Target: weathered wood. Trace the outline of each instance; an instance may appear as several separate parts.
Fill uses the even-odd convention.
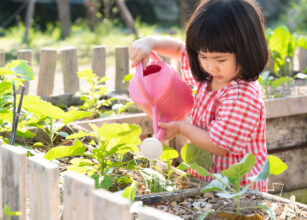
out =
[[[28,36],[29,30],[30,29],[34,14],[35,4],[35,0],[28,0],[28,4],[26,14],[25,20],[25,24],[26,28],[24,36],[24,41],[27,41],[28,40]]]
[[[298,68],[300,71],[304,71],[307,67],[307,49],[304,49],[299,47],[298,50],[299,51],[298,54]]]
[[[2,191],[3,193],[2,198],[3,204],[7,204],[11,210],[15,211],[19,211],[23,214],[20,216],[12,216],[12,220],[26,220],[26,182],[27,164],[26,157],[27,159],[27,154],[26,150],[22,148],[9,145],[4,145],[1,147],[2,151]]]
[[[150,207],[143,207],[138,214],[140,220],[182,220],[182,218],[173,215]]]
[[[107,74],[105,74],[106,68],[106,47],[104,46],[94,46],[92,52],[92,68],[94,73],[101,77],[103,77]]]
[[[94,189],[94,180],[88,177],[79,174],[74,172],[66,172],[64,176],[64,205],[63,220],[92,220],[92,214],[93,216],[92,207],[92,192]]]
[[[105,220],[110,220],[108,219],[117,220],[131,220],[133,219],[131,213],[129,212],[130,206],[129,200],[123,198],[108,191],[104,190],[95,190],[93,193],[93,215],[94,219]]]
[[[70,11],[69,0],[58,0],[57,2],[58,10],[58,14],[60,22],[61,30],[61,35],[62,39],[64,39],[69,36],[70,36],[70,30],[71,22]]]
[[[72,47],[73,48],[62,48],[61,51],[61,61],[63,74],[64,88],[64,92],[67,93],[73,93],[78,91],[79,89],[79,79],[77,75],[78,69],[77,52],[76,48]]]
[[[4,51],[0,51],[0,67],[4,67],[5,65],[5,52]]]
[[[100,127],[105,123],[129,123],[136,124],[140,126],[142,130],[142,135],[152,134],[153,133],[152,120],[144,113],[139,113],[137,114],[121,116],[118,116],[114,118],[98,119],[94,120],[80,121],[74,123],[88,130],[91,130],[91,126],[90,128],[89,123],[95,124],[96,126]]]
[[[37,95],[42,96],[49,96],[53,94],[54,81],[56,66],[56,59],[57,51],[54,49],[41,49],[40,54],[40,66],[38,78],[37,93]]]
[[[17,59],[23,60],[27,61],[28,65],[32,66],[32,50],[28,49],[24,49],[22,50],[18,50],[17,55]],[[26,81],[24,82],[25,90],[24,94],[28,94],[29,92],[29,81]]]
[[[58,166],[52,163],[47,160],[40,157],[29,157],[28,160],[28,190],[30,206],[30,220],[60,220],[60,212],[59,207],[60,203],[59,186],[59,173]]]
[[[129,74],[129,58],[128,47],[116,47],[115,50],[116,71],[115,86],[115,90],[118,92],[127,92],[128,87],[128,83],[126,81],[124,84],[123,80],[125,76],[125,75]]]
[[[274,99],[265,100],[265,102],[266,118],[273,118],[286,116],[297,115],[307,113],[307,96],[299,96],[297,97],[289,97]]]

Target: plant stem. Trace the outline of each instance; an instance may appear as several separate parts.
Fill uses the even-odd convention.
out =
[[[233,192],[237,192],[235,190],[226,184],[218,178],[213,174],[210,173],[209,175],[213,177],[221,183],[227,188],[231,191]]]

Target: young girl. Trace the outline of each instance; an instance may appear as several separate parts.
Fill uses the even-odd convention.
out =
[[[264,31],[264,21],[262,13],[254,0],[207,0],[200,3],[190,20],[186,34],[186,45],[182,42],[166,37],[147,37],[135,41],[130,49],[130,58],[133,66],[142,61],[145,67],[152,49],[164,56],[181,59],[183,76],[185,81],[198,87],[195,97],[195,103],[192,113],[192,125],[181,122],[160,123],[159,126],[166,129],[167,133],[165,139],[170,139],[179,134],[184,136],[191,142],[212,153],[214,163],[209,171],[213,173],[218,173],[241,160],[246,154],[251,153],[256,156],[256,164],[252,171],[243,177],[242,185],[247,185],[249,182],[247,178],[258,174],[267,158],[267,151],[265,141],[265,115],[264,104],[257,79],[265,67],[268,60],[268,51]],[[252,188],[261,191],[267,191],[267,185],[264,181],[255,183]],[[190,168],[189,172],[196,177],[203,178]],[[212,181],[211,177],[205,177],[206,182]]]

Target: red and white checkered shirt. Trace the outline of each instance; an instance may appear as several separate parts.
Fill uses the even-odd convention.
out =
[[[235,80],[221,90],[215,91],[207,91],[207,82],[203,83],[196,82],[191,73],[186,51],[183,51],[181,59],[181,67],[183,75],[183,79],[188,83],[197,86],[197,92],[195,96],[195,102],[192,114],[192,124],[209,132],[210,141],[216,145],[230,151],[224,156],[220,156],[212,154],[214,165],[208,170],[212,173],[219,173],[223,170],[228,168],[233,164],[238,163],[246,154],[251,153],[256,156],[256,163],[254,168],[246,175],[242,179],[241,185],[247,185],[249,182],[247,178],[258,174],[267,158],[267,152],[265,138],[265,116],[264,103],[261,95],[260,84],[256,81],[254,82],[242,80]],[[256,182],[250,187],[259,191],[267,192],[267,181]],[[209,182],[213,181],[211,176],[202,178],[195,170],[189,169],[188,171],[194,176]]]

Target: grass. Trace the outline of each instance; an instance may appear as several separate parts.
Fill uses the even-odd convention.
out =
[[[130,46],[132,42],[137,38],[117,22],[104,19],[97,26],[94,32],[90,31],[87,21],[83,20],[78,21],[71,26],[71,36],[63,40],[60,37],[61,32],[58,22],[56,25],[48,24],[46,30],[42,31],[34,27],[31,28],[29,32],[29,38],[28,42],[23,42],[23,37],[26,29],[22,23],[10,28],[0,30],[1,35],[0,38],[0,50],[4,51],[6,55],[6,62],[13,59],[16,59],[17,51],[21,49],[33,49],[33,58],[32,65],[38,65],[39,61],[39,52],[41,48],[50,48],[59,49],[63,47],[70,47],[72,46],[77,48],[78,60],[79,65],[90,64],[92,46],[102,45],[106,46],[107,52],[107,65],[114,65],[114,48],[118,46]],[[136,21],[136,26],[140,37],[148,35],[169,35],[170,30],[176,33],[172,36],[178,39],[183,39],[183,32],[178,27],[162,28],[155,25],[147,25]]]

